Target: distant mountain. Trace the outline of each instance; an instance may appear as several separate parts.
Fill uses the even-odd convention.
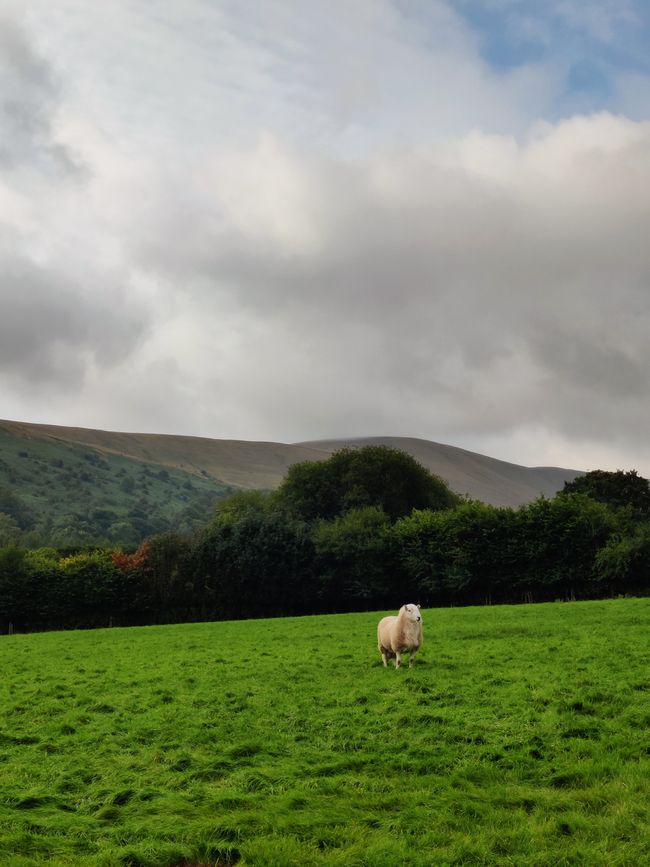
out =
[[[34,533],[37,540],[57,545],[91,543],[133,544],[148,535],[168,529],[188,530],[207,519],[216,501],[236,489],[273,489],[279,485],[291,464],[308,460],[324,460],[341,447],[357,448],[369,444],[382,444],[404,450],[437,475],[443,477],[455,492],[495,505],[518,506],[543,494],[550,497],[580,473],[575,470],[547,467],[526,468],[455,447],[413,438],[383,437],[316,441],[292,444],[213,439],[187,436],[124,433],[0,420],[0,513],[7,513],[21,531]],[[5,533],[11,531],[11,522],[5,525]]]
[[[582,475],[582,471],[553,467],[526,467],[492,458],[460,448],[420,439],[400,437],[368,437],[362,438],[305,442],[301,446],[331,454],[335,450],[345,447],[360,447],[373,444],[390,446],[409,453],[432,472],[444,479],[455,492],[497,506],[518,506],[531,501],[541,495],[551,497],[563,488],[565,482]]]

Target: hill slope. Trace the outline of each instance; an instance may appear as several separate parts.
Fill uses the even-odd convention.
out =
[[[168,529],[188,530],[207,519],[215,502],[234,488],[273,489],[279,485],[291,464],[308,460],[325,460],[339,448],[382,444],[402,449],[449,483],[456,492],[497,506],[516,506],[542,495],[551,496],[579,473],[573,470],[549,467],[527,468],[447,445],[413,438],[383,437],[316,441],[293,444],[210,439],[197,437],[113,432],[0,420],[0,512],[8,513],[23,531],[34,531],[39,542],[61,545],[95,542],[131,545],[150,534]]]
[[[232,488],[206,474],[190,474],[171,465],[142,460],[112,451],[103,451],[59,437],[45,436],[30,430],[18,430],[0,423],[0,546],[16,542],[31,546],[48,545],[63,547],[100,544],[133,546],[152,534],[174,529],[186,532],[205,523],[217,500],[231,492]]]
[[[446,481],[452,489],[458,493],[496,506],[517,506],[533,500],[541,494],[551,497],[563,487],[565,481],[571,480],[582,473],[576,470],[551,467],[541,467],[529,468],[492,458],[456,447],[419,439],[399,437],[370,437],[344,440],[327,440],[302,443],[302,446],[324,451],[328,454],[343,447],[360,447],[371,444],[391,446],[409,453],[423,465]]]
[[[90,429],[0,421],[0,429],[27,440],[88,447],[100,453],[125,456],[147,464],[155,464],[177,469],[194,476],[210,477],[228,485],[250,489],[272,489],[280,483],[290,465],[300,461],[325,459],[329,454],[308,447],[278,443],[223,440],[186,436],[112,432]]]

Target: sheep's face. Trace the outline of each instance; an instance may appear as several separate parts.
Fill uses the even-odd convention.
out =
[[[400,609],[404,612],[406,619],[415,622],[421,621],[421,614],[419,605],[411,604],[406,604]]]

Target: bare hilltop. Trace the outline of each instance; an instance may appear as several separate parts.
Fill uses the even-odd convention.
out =
[[[431,471],[443,478],[455,492],[496,506],[517,506],[530,501],[541,495],[552,496],[563,487],[564,482],[581,474],[579,470],[554,467],[527,467],[489,457],[453,446],[416,438],[384,436],[347,439],[332,439],[293,443],[263,442],[156,434],[128,433],[0,420],[0,431],[29,443],[45,443],[89,449],[104,456],[118,456],[147,464],[171,469],[204,479],[212,479],[234,488],[270,490],[278,487],[291,464],[311,460],[325,460],[334,452],[345,447],[356,448],[371,444],[380,444],[400,449],[410,454]]]

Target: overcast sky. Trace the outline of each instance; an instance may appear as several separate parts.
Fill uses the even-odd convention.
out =
[[[289,442],[328,437],[404,434],[444,442],[527,465],[638,470],[650,477],[650,6],[646,0],[288,0],[29,0],[3,0],[0,19],[0,418],[108,429]]]

